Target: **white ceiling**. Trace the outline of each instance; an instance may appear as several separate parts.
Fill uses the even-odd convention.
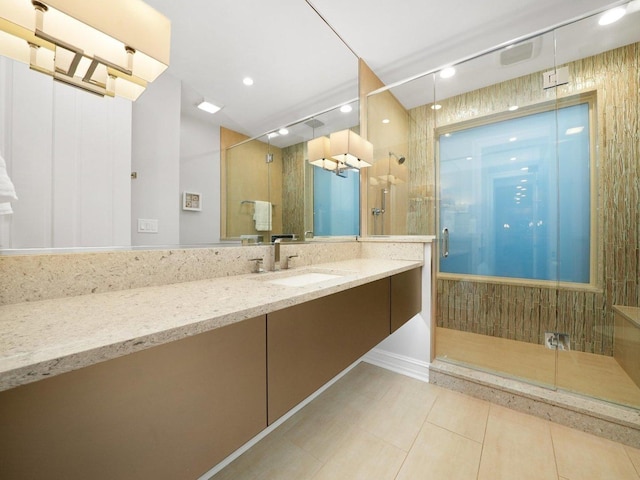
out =
[[[172,44],[170,73],[184,82],[183,108],[189,108],[202,98],[223,106],[223,110],[211,117],[211,121],[254,137],[314,113],[357,98],[357,57],[361,57],[384,82],[388,84],[455,61],[494,46],[621,2],[606,0],[394,0],[310,0],[311,5],[304,0],[145,0],[152,6],[167,16],[172,22]],[[252,87],[244,86],[241,79],[249,75],[256,81]]]

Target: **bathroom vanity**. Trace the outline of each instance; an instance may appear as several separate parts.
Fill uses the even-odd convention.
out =
[[[0,478],[168,478],[197,478],[328,382],[421,310],[421,259],[357,258],[262,274],[246,274],[180,283],[6,305],[0,307],[0,326],[4,342],[0,367],[0,466]]]

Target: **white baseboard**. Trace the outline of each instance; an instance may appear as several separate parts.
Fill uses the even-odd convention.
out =
[[[429,383],[429,363],[409,357],[379,349],[373,349],[364,356],[362,360],[374,365]]]

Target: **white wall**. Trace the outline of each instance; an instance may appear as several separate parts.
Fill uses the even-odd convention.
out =
[[[131,103],[121,99],[101,98],[53,81],[50,77],[30,70],[27,65],[0,57],[0,114],[2,118],[0,152],[5,159],[19,198],[13,205],[14,214],[0,218],[0,248],[34,248],[129,245],[130,216]]]
[[[180,244],[187,245],[218,243],[220,238],[220,126],[211,123],[206,117],[199,118],[210,115],[197,109],[192,105],[183,105],[183,112],[181,116],[180,167],[180,194],[185,191],[201,193],[202,197],[202,211],[180,211]]]
[[[166,72],[148,86],[146,90],[133,105],[132,136],[132,171],[137,172],[137,179],[131,181],[131,245],[177,245],[180,241],[180,195],[179,188],[180,166],[180,120],[181,82]],[[158,221],[158,233],[138,233],[138,219],[153,219]]]

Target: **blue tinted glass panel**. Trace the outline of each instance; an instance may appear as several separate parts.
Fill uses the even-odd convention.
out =
[[[346,175],[346,179],[332,172],[318,168],[314,168],[314,236],[332,236],[359,235],[359,213],[360,209],[359,194],[359,171],[345,170],[341,175]]]
[[[440,226],[450,231],[450,256],[440,260],[440,271],[449,273],[589,283],[590,235],[590,170],[589,105],[586,103],[440,135],[439,141],[441,201],[440,210]]]

